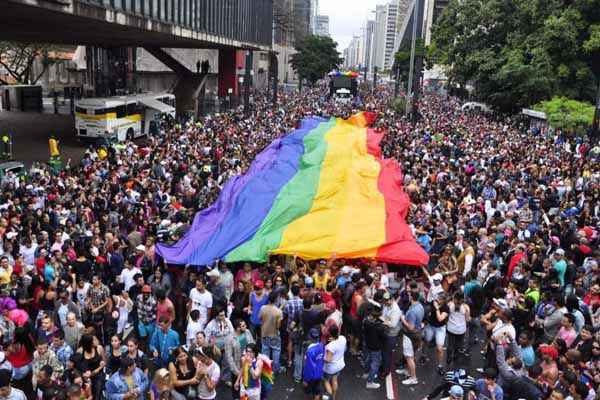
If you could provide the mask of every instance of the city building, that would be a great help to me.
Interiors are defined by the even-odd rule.
[[[329,37],[330,36],[329,25],[329,16],[325,15],[318,15],[316,18],[314,33],[315,35],[320,36],[325,36]]]
[[[373,65],[378,67],[379,70],[388,70],[392,67],[395,48],[398,19],[401,1],[395,0],[386,4],[377,6],[375,12],[375,37],[373,41]]]
[[[319,1],[317,0],[311,0],[310,3],[311,10],[310,15],[310,24],[309,28],[311,33],[316,35],[317,33],[317,19],[319,15]]]
[[[363,51],[363,68],[367,68],[368,73],[373,73],[373,61],[375,33],[375,27],[376,25],[374,20],[367,20],[362,32],[362,40],[364,44]]]
[[[424,5],[425,9],[424,15],[426,16],[424,23],[424,28],[425,36],[424,34],[425,45],[427,46],[431,44],[431,33],[433,25],[438,19],[444,9],[448,6],[449,0],[426,0]]]

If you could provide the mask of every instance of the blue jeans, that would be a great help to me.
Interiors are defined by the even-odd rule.
[[[302,343],[294,344],[293,348],[294,354],[294,358],[293,362],[294,366],[294,370],[293,375],[294,379],[299,381],[302,380],[303,366],[304,351],[305,349]]]
[[[271,359],[273,362],[273,372],[278,374],[280,366],[281,342],[281,337],[263,337],[261,342],[262,348],[261,352]]]
[[[392,370],[393,355],[393,351],[396,346],[398,336],[390,336],[386,335],[383,349],[382,353],[382,357],[383,371],[382,375],[388,375]]]
[[[374,382],[375,378],[379,371],[382,361],[382,351],[376,351],[368,350],[367,355],[368,358],[367,363],[369,370],[367,381],[368,383]]]

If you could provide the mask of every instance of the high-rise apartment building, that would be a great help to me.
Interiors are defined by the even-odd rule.
[[[378,67],[381,70],[387,70],[391,68],[395,51],[395,45],[397,29],[399,6],[399,1],[395,0],[386,4],[377,6],[375,12],[376,16],[375,21],[375,37],[373,41],[373,65]]]
[[[313,33],[318,36],[330,36],[329,27],[329,16],[325,15],[317,15],[315,24],[315,28]]]
[[[375,21],[371,20],[367,20],[364,28],[362,34],[362,40],[364,44],[363,67],[364,68],[366,67],[368,72],[371,73],[373,72],[373,63],[375,31]]]

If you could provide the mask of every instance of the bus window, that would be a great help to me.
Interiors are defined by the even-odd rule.
[[[94,110],[94,115],[102,115],[107,113],[108,111],[108,109],[104,108],[99,108]]]
[[[84,108],[77,106],[76,105],[75,110],[78,113],[86,114],[87,110]]]
[[[125,105],[121,105],[116,107],[116,117],[119,118],[123,118],[125,117],[127,112],[126,107]]]
[[[137,104],[135,103],[128,103],[127,106],[127,115],[132,115],[137,113]]]

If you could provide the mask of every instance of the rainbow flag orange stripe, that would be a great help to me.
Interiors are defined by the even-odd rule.
[[[228,262],[245,261],[265,262],[269,254],[296,255],[308,260],[328,258],[335,254],[339,258],[371,258],[392,263],[410,265],[426,265],[429,256],[415,241],[405,221],[410,201],[402,186],[402,174],[397,161],[382,159],[380,147],[383,133],[367,127],[373,122],[373,114],[359,113],[346,120],[311,118],[305,119],[298,130],[271,145],[260,154],[244,177],[238,177],[230,186],[226,186],[214,206],[197,214],[191,229],[174,247],[158,245],[158,253],[171,263],[206,265],[219,258]]]

